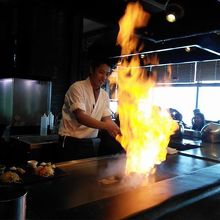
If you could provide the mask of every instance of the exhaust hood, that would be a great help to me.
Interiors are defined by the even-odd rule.
[[[40,124],[40,118],[44,113],[48,113],[50,109],[51,99],[51,90],[52,82],[48,81],[33,80],[29,79],[13,78],[5,78],[0,80],[0,124],[4,124],[6,125],[11,124],[11,126],[35,126]]]

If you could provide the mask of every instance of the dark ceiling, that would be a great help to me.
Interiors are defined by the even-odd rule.
[[[185,61],[196,60],[220,59],[220,0],[204,0],[200,1],[196,0],[138,0],[143,5],[144,9],[150,13],[151,17],[148,25],[140,30],[137,30],[137,35],[144,44],[144,51],[149,51],[160,50],[166,48],[172,48],[181,47],[185,45],[196,45],[191,56],[183,50],[174,51],[180,55],[175,57],[182,57],[177,60],[181,62]],[[111,41],[115,44],[116,39],[119,28],[118,23],[119,19],[124,15],[126,7],[129,2],[135,0],[82,0],[80,1],[68,0],[0,0],[0,3],[7,4],[36,4],[40,2],[41,4],[54,5],[56,4],[59,7],[67,6],[83,15],[83,17],[93,22],[88,23],[92,25],[91,23],[100,24],[100,30],[95,29],[96,32],[104,31],[100,33],[105,33],[103,39],[99,41],[99,44],[104,45]],[[171,4],[178,4],[183,8],[184,14],[181,18],[174,23],[168,23],[165,19],[165,14],[167,7]],[[166,52],[167,60],[171,59]],[[94,29],[89,26],[90,31]],[[106,47],[107,50],[110,47]]]
[[[143,41],[145,46],[144,50],[147,51],[157,50],[165,48],[174,48],[186,45],[196,45],[193,49],[194,51],[191,56],[182,49],[183,53],[179,50],[174,52],[179,54],[177,62],[180,62],[194,60],[199,60],[220,59],[220,0],[198,1],[194,0],[140,0],[141,3],[146,11],[148,11],[151,15],[151,19],[146,27],[137,31],[137,34],[142,42]],[[117,27],[119,19],[124,15],[125,9],[129,1],[123,0],[94,0],[89,2],[89,7],[84,11],[86,16],[108,26],[109,28],[116,27],[115,32],[117,36]],[[165,14],[166,10],[170,4],[177,4],[182,7],[184,14],[180,19],[173,23],[168,23],[165,19]],[[168,56],[166,52],[166,56],[169,61]]]
[[[199,34],[207,32],[214,31],[220,29],[220,1],[216,0],[201,1],[191,0],[140,0],[139,2],[143,5],[144,9],[151,14],[151,18],[149,23],[145,30],[145,36],[157,40],[169,39],[171,38],[190,35],[195,34]],[[116,24],[123,15],[129,0],[105,0],[107,1],[99,0],[94,0],[88,2],[85,9],[84,8],[85,15],[97,20],[102,23],[105,23],[109,25]],[[174,23],[168,23],[165,19],[165,11],[168,6],[173,3],[177,3],[183,8],[184,12],[184,16]]]

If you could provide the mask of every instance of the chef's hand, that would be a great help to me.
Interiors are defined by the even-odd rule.
[[[107,131],[111,136],[116,137],[116,136],[121,134],[119,126],[113,121],[111,120],[105,120],[105,128]]]

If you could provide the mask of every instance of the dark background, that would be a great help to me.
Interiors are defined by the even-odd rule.
[[[91,55],[113,56],[120,55],[120,49],[116,45],[116,39],[119,28],[118,23],[119,19],[123,16],[126,6],[129,1],[123,0],[82,0],[78,2],[71,0],[0,0],[0,73],[1,77],[16,77],[48,80],[52,80],[52,92],[51,109],[54,114],[58,114],[61,109],[65,92],[72,82],[84,78],[88,73],[88,60]],[[149,24],[144,28],[137,30],[137,35],[144,44],[143,51],[147,51],[189,45],[198,45],[204,49],[197,50],[189,54],[184,51],[172,52],[161,54],[160,61],[165,63],[168,62],[179,62],[201,60],[218,59],[220,54],[220,3],[216,0],[203,1],[181,0],[170,1],[160,0],[156,1],[152,0],[142,0],[141,3],[146,11],[152,15]],[[165,19],[166,7],[172,3],[178,4],[184,9],[184,15],[174,23],[168,23]]]

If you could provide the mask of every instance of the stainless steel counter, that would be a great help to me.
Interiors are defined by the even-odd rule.
[[[27,206],[29,219],[33,218],[78,219],[121,219],[139,216],[143,216],[147,219],[154,219],[172,211],[206,197],[219,190],[220,182],[220,166],[214,162],[178,154],[167,156],[167,160],[157,167],[156,173],[150,176],[148,184],[144,186],[133,187],[122,181],[107,185],[100,184],[99,180],[113,175],[120,176],[123,165],[124,159],[116,156],[112,156],[100,158],[94,158],[75,161],[71,161],[57,164],[59,168],[65,171],[69,175],[52,180],[48,180],[31,185],[25,186],[28,190],[28,201]]]
[[[201,147],[187,150],[179,152],[181,153],[179,154],[195,157],[212,161],[219,163],[220,161],[220,143],[214,143],[202,142],[201,145]]]
[[[58,143],[58,136],[57,134],[53,134],[53,135],[42,136],[38,135],[18,135],[10,136],[10,137],[12,140],[20,142],[26,144],[30,147],[31,150],[34,149],[42,148],[43,145],[47,144],[54,144]]]
[[[176,148],[178,150],[183,151],[181,150],[186,150],[200,147],[202,145],[202,141],[199,139],[194,139],[183,138],[179,139],[171,139],[169,145],[169,147]]]

